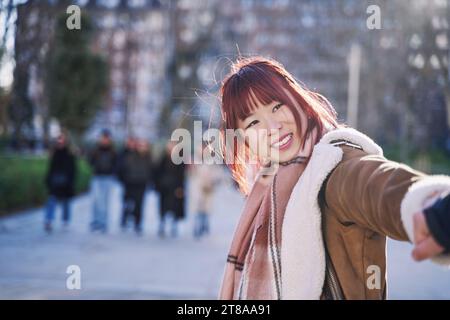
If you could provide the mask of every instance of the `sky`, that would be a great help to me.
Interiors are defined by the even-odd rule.
[[[11,86],[13,80],[14,60],[14,44],[15,22],[17,15],[15,11],[12,14],[10,21],[10,26],[6,40],[6,53],[3,58],[0,62],[0,87],[7,88]],[[5,28],[6,11],[2,10],[0,13],[0,39],[3,39]],[[27,2],[23,0],[12,0],[17,4]],[[0,1],[5,7],[9,0],[0,0]]]

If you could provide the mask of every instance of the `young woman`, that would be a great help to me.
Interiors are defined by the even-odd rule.
[[[450,190],[450,178],[446,176],[430,176],[384,158],[382,149],[366,135],[337,123],[335,110],[324,97],[302,87],[278,62],[258,57],[238,60],[221,88],[224,156],[232,160],[229,166],[242,191],[248,196],[230,248],[220,294],[220,299],[382,299],[386,297],[386,236],[403,241],[413,241],[417,244],[415,258],[419,259],[425,248],[437,263],[449,264],[450,256],[443,254],[444,248],[431,237],[426,225],[420,236],[414,232],[413,217],[436,199]],[[241,139],[227,140],[227,129],[239,130]],[[255,166],[248,165],[251,159],[257,159]],[[264,172],[265,167],[276,168]]]

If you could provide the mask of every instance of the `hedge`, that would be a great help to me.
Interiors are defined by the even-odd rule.
[[[44,156],[3,155],[0,155],[0,216],[15,211],[43,205],[47,198],[47,191],[44,181],[47,170],[48,162],[48,158]],[[77,170],[76,185],[75,189],[77,194],[84,192],[88,190],[91,173],[89,166],[85,160],[79,159],[77,163]]]

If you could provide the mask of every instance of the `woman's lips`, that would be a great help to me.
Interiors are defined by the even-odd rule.
[[[289,133],[280,138],[278,142],[274,143],[271,145],[273,148],[277,148],[280,150],[284,150],[288,148],[289,148],[293,141],[293,134],[291,133]]]

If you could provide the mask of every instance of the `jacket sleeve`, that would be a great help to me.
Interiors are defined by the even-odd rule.
[[[72,187],[74,187],[77,175],[77,157],[76,159],[75,155],[71,154],[69,160],[68,173],[68,177],[69,181],[68,184]]]
[[[428,227],[431,233],[438,243],[446,249],[446,253],[450,253],[450,193],[445,196],[440,198],[431,206],[424,210],[424,213]]]
[[[154,183],[154,165],[151,153],[148,153],[146,159],[147,157],[147,169],[148,173],[147,177],[148,185],[150,185],[153,189]]]
[[[402,220],[401,207],[410,187],[419,181],[426,180],[428,176],[405,165],[390,161],[381,156],[375,155],[369,155],[363,151],[355,149],[348,151],[347,147],[343,147],[344,155],[342,160],[328,177],[325,188],[325,198],[326,204],[336,216],[341,223],[346,225],[356,224],[398,240],[408,241],[408,235]]]
[[[156,191],[160,192],[162,191],[161,180],[165,170],[163,165],[164,163],[165,156],[162,156],[162,157],[156,160],[154,164],[153,174],[153,178],[154,186]]]
[[[52,153],[49,157],[48,166],[47,164],[47,169],[44,181],[47,188],[48,189],[50,189],[51,185],[49,184],[51,184],[50,179],[51,181],[51,175],[53,174],[54,168],[54,158]]]
[[[116,175],[118,180],[123,184],[125,183],[124,174],[124,165],[126,156],[126,152],[124,150],[123,152],[119,154],[116,163],[115,173]]]
[[[342,224],[347,225],[356,224],[394,239],[413,242],[414,238],[413,231],[413,215],[424,209],[424,203],[427,198],[436,192],[443,192],[450,189],[450,177],[427,175],[402,164],[388,160],[382,156],[376,155],[369,155],[363,151],[347,147],[341,147],[344,151],[343,159],[330,174],[325,185],[325,203],[330,210]],[[450,255],[443,254],[431,259],[438,264],[450,265]]]

